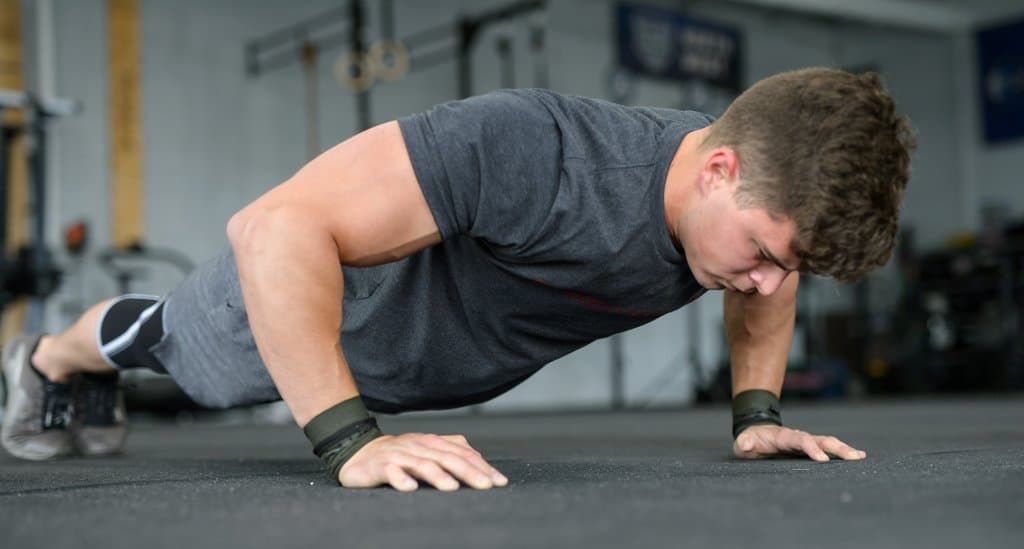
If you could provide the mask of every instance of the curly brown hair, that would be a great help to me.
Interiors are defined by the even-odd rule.
[[[737,204],[742,208],[760,208],[775,216],[792,218],[797,228],[792,250],[801,260],[801,270],[850,282],[858,280],[871,270],[888,262],[897,236],[899,208],[909,176],[911,152],[916,148],[916,139],[907,118],[896,114],[893,100],[875,72],[858,75],[830,68],[810,68],[783,73],[761,80],[738,97],[712,126],[702,148],[725,146],[732,148],[740,159],[741,184],[737,191]]]

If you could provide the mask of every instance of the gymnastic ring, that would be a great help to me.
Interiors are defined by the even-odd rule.
[[[354,92],[361,93],[366,91],[373,86],[376,77],[373,63],[369,56],[363,51],[350,51],[338,57],[333,67],[333,73],[337,82],[344,87]],[[353,76],[351,72],[352,67],[357,69],[359,75]]]
[[[408,72],[410,67],[410,57],[409,52],[405,45],[400,41],[381,40],[372,44],[369,50],[369,55],[374,65],[375,75],[382,80],[389,81],[401,80]],[[389,55],[393,61],[389,64],[384,61]]]

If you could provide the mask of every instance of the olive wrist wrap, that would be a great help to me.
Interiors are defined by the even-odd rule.
[[[375,418],[371,418],[359,396],[355,396],[325,410],[312,419],[302,430],[313,445],[313,453],[323,461],[334,481],[339,482],[338,475],[344,464],[365,445],[383,434],[377,425]]]
[[[779,400],[771,391],[761,390],[749,390],[737,394],[732,401],[733,423],[733,433],[734,439],[745,429],[754,425],[767,424],[782,425]]]

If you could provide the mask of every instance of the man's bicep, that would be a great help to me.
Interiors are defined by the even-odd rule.
[[[346,265],[367,266],[396,260],[442,241],[438,228],[418,182],[397,122],[392,121],[372,128],[353,137],[325,152],[298,171],[291,179],[268,192],[243,210],[255,213],[283,210],[299,213],[305,221],[321,226],[329,233],[337,245],[339,260]]]

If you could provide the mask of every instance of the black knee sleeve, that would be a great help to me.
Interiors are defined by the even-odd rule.
[[[164,302],[159,297],[130,294],[119,297],[101,314],[97,329],[97,338],[101,353],[110,364],[119,369],[144,367],[162,373],[166,371],[150,350],[164,336],[163,319]]]

